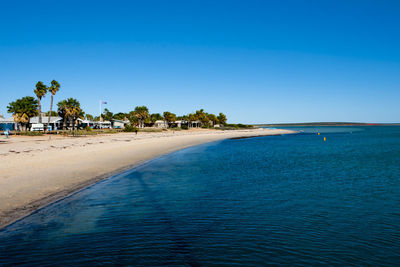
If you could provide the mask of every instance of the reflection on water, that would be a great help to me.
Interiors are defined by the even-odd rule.
[[[161,265],[222,265],[258,266],[267,264],[334,265],[396,265],[400,260],[400,212],[400,127],[347,127],[346,131],[332,127],[317,127],[327,140],[323,142],[322,135],[306,134],[231,140],[194,147],[163,157],[104,181],[50,206],[0,231],[0,264],[59,265],[117,264],[146,266]]]

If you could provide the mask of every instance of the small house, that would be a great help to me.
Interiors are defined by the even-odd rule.
[[[155,120],[154,127],[157,128],[168,128],[168,123],[166,121],[162,120],[157,120],[156,122]]]

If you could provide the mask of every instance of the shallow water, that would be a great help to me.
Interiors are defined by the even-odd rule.
[[[190,148],[163,157],[104,181],[43,209],[28,217],[0,231],[0,264],[59,265],[115,264],[132,265],[237,265],[256,266],[268,264],[331,265],[399,265],[400,259],[400,127],[320,127],[321,136],[313,133],[222,141]]]

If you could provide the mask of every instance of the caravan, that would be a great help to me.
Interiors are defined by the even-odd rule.
[[[32,124],[30,131],[44,131],[44,124],[40,123],[36,123]]]

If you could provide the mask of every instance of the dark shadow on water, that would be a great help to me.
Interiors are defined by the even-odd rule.
[[[143,174],[141,173],[134,173],[135,177],[145,192],[150,204],[153,208],[158,214],[160,219],[162,219],[165,223],[168,230],[171,235],[174,242],[175,249],[174,250],[177,254],[184,255],[185,263],[191,266],[200,266],[200,264],[193,258],[189,243],[182,236],[174,225],[174,221],[168,214],[165,209],[160,203],[160,202],[157,198],[157,194],[150,189],[150,188],[142,178]],[[177,261],[170,256],[170,259],[166,262],[173,262]]]

